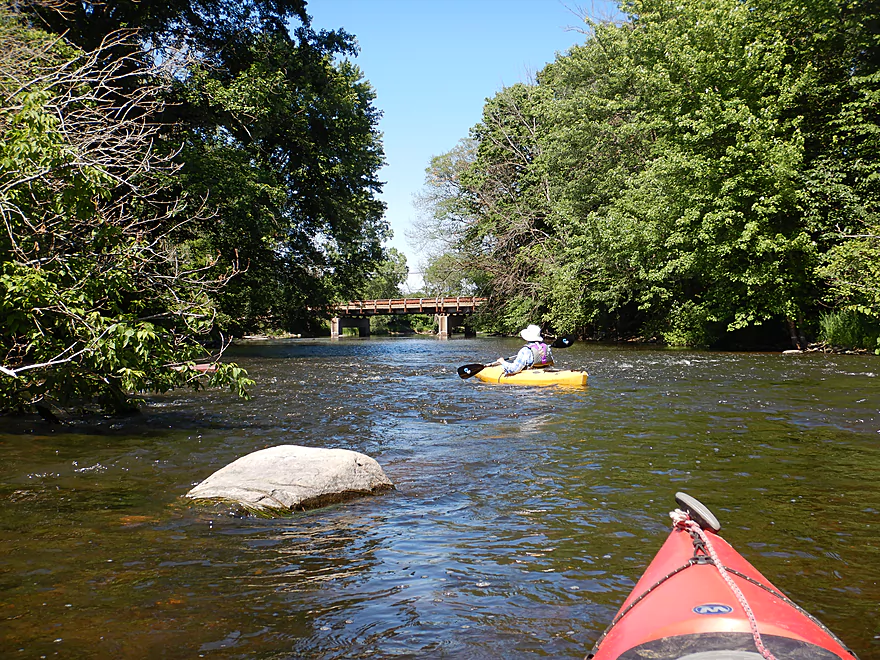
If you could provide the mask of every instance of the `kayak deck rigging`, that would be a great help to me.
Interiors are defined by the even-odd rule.
[[[675,498],[685,510],[672,511],[673,530],[604,633],[600,636],[586,660],[676,660],[680,658],[691,660],[784,660],[789,658],[801,660],[857,660],[854,653],[817,619],[784,595],[716,533],[721,526],[707,508],[686,494],[678,493]]]

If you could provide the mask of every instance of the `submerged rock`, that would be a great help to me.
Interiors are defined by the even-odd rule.
[[[395,488],[380,466],[373,458],[351,450],[314,448],[292,445],[281,445],[251,453],[238,459],[213,474],[189,491],[185,497],[193,499],[207,499],[237,503],[246,510],[266,514],[311,509]]]

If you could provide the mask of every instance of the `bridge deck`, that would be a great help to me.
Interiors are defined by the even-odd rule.
[[[485,302],[485,298],[469,296],[460,296],[456,297],[383,299],[347,302],[332,309],[333,314],[339,317],[348,317],[421,313],[432,314],[473,314],[481,304]]]

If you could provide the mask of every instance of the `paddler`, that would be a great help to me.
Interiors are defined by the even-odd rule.
[[[526,343],[518,352],[512,363],[500,357],[494,364],[500,365],[506,375],[512,375],[529,368],[542,368],[552,366],[553,362],[551,348],[544,342],[539,325],[530,324],[519,333],[521,337]]]

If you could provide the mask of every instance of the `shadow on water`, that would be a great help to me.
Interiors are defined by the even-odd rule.
[[[577,390],[505,387],[458,379],[456,366],[514,353],[519,342],[499,339],[411,339],[266,341],[234,347],[230,355],[257,379],[251,402],[217,391],[149,397],[141,416],[51,429],[36,426],[0,431],[0,501],[4,510],[0,527],[0,655],[7,657],[228,658],[583,657],[664,540],[674,491],[683,489],[703,499],[723,521],[723,534],[766,575],[841,636],[864,659],[880,657],[880,550],[880,488],[875,478],[880,459],[880,361],[870,357],[708,353],[577,345],[555,355],[560,366],[590,370],[590,385]],[[391,493],[280,519],[237,518],[181,499],[191,486],[242,454],[281,443],[354,449],[375,457],[398,488]]]

